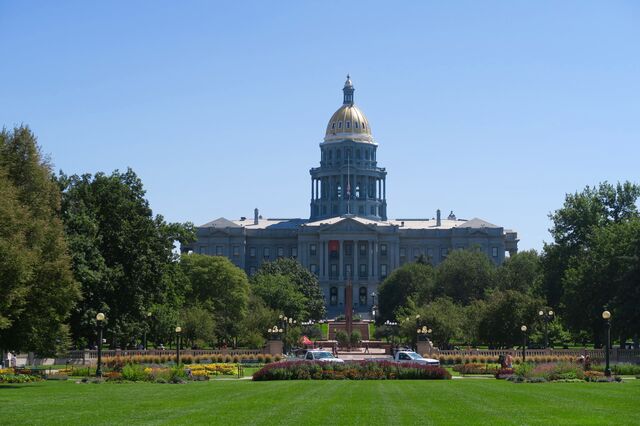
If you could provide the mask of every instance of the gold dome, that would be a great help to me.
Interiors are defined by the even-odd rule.
[[[347,79],[343,88],[344,96],[343,104],[332,116],[327,126],[324,141],[327,142],[338,141],[346,139],[374,143],[368,120],[364,114],[353,102],[353,95],[354,89],[349,75],[347,75]]]

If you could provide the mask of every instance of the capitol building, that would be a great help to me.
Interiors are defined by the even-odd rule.
[[[513,254],[517,252],[517,233],[479,218],[460,219],[452,211],[444,217],[438,209],[432,213],[433,217],[414,219],[409,218],[389,219],[387,214],[386,185],[387,170],[378,164],[377,151],[378,145],[373,136],[370,124],[365,115],[354,103],[354,87],[348,75],[343,89],[343,103],[329,120],[323,141],[320,145],[320,164],[310,170],[310,210],[308,219],[263,218],[257,208],[252,216],[236,219],[218,218],[197,228],[197,240],[182,247],[182,251],[226,257],[252,276],[262,263],[285,257],[295,258],[318,277],[329,314],[344,312],[346,283],[352,282],[354,308],[360,312],[369,312],[374,302],[373,294],[381,282],[395,269],[422,256],[435,265],[443,261],[452,250],[471,249],[484,252],[497,266],[504,261],[506,252]]]

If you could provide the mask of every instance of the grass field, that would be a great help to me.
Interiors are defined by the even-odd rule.
[[[621,383],[571,383],[517,384],[489,379],[460,379],[445,381],[325,381],[253,382],[246,380],[220,380],[177,385],[140,383],[136,384],[77,384],[73,382],[45,382],[23,385],[0,385],[0,424],[190,424],[195,423],[247,425],[352,424],[382,425],[397,424],[581,424],[605,425],[639,424],[640,416],[640,379]]]

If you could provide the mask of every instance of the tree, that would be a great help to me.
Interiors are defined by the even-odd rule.
[[[79,287],[71,272],[71,263],[60,217],[60,192],[52,179],[51,167],[41,154],[35,137],[28,127],[21,126],[10,131],[3,129],[0,133],[0,290],[0,348],[33,351],[41,355],[51,355],[64,348],[68,342],[69,331],[66,323],[70,312],[80,297]]]
[[[177,257],[173,252],[175,240],[185,242],[194,239],[192,224],[166,223],[161,215],[154,216],[146,198],[141,181],[130,168],[124,174],[117,171],[108,176],[103,173],[67,176],[60,173],[58,183],[63,192],[62,203],[62,215],[73,261],[74,276],[82,284],[83,300],[74,311],[71,322],[74,338],[77,343],[95,339],[95,314],[100,311],[106,314],[106,329],[114,345],[132,345],[143,333],[146,326],[146,314],[152,306],[167,304],[180,305],[184,296],[186,282],[177,265]]]
[[[247,314],[247,307],[249,295],[249,285],[247,277],[244,271],[234,265],[231,261],[224,257],[195,254],[190,254],[181,256],[180,265],[190,284],[190,290],[187,294],[186,300],[192,304],[198,303],[207,309],[213,314],[216,326],[216,335],[226,342],[230,342],[234,337],[238,337],[242,328],[242,322]]]
[[[496,277],[498,288],[502,290],[506,290],[510,289],[522,292],[530,293],[539,290],[543,275],[541,259],[535,250],[528,251],[520,252],[506,259],[504,263],[498,268]]]
[[[403,324],[402,326],[405,334],[414,338],[418,327],[426,326],[433,331],[430,338],[438,348],[445,349],[451,347],[452,341],[460,339],[462,335],[463,311],[463,307],[456,305],[449,297],[441,297],[434,300],[426,305],[417,306],[410,301],[407,305],[405,309],[401,309],[398,313],[399,321]],[[417,314],[421,317],[417,320],[414,320]]]
[[[611,302],[613,307],[615,300],[634,300],[636,286],[632,277],[633,273],[634,243],[633,224],[639,219],[637,201],[640,194],[640,186],[627,182],[612,185],[605,182],[596,187],[586,187],[581,193],[567,194],[563,206],[550,215],[553,225],[550,231],[554,239],[553,243],[545,245],[543,257],[544,281],[543,290],[549,301],[563,316],[572,333],[576,335],[585,330],[590,331],[595,342],[600,341],[602,326],[600,316],[604,305]],[[622,293],[617,293],[623,282],[632,284]],[[615,323],[620,324],[628,315],[624,315]],[[632,327],[625,329],[624,333],[634,332]],[[633,319],[633,310],[626,310]]]
[[[184,340],[185,347],[193,347],[197,348],[206,345],[211,345],[216,341],[215,328],[215,324],[213,316],[208,310],[198,305],[194,305],[183,310],[181,317],[182,333]]]
[[[441,294],[452,298],[454,302],[465,304],[469,304],[471,301],[483,298],[486,290],[495,286],[495,267],[484,253],[479,252],[472,250],[454,250],[447,257],[437,268],[436,273],[436,283],[438,290]]]
[[[413,298],[418,304],[425,303],[433,299],[435,292],[434,272],[432,266],[428,264],[416,263],[410,263],[402,266],[391,273],[378,288],[379,306],[379,311],[378,322],[382,323],[388,320],[394,320],[397,310],[406,305],[409,298]]]
[[[278,316],[278,312],[268,307],[262,299],[253,293],[249,293],[248,310],[251,314],[245,316],[242,325],[242,331],[239,340],[241,346],[246,346],[256,348],[262,348],[268,338],[271,338],[270,333],[266,330],[271,329],[275,326],[280,326]]]
[[[306,319],[309,315],[307,310],[308,300],[304,295],[292,281],[290,277],[282,274],[274,274],[258,273],[252,279],[252,283],[251,288],[253,293],[262,299],[269,308],[275,311],[281,312],[286,316],[301,321]]]
[[[306,308],[308,315],[308,319],[319,320],[325,318],[326,312],[323,294],[316,276],[309,271],[301,264],[297,260],[288,258],[281,258],[271,262],[267,262],[261,265],[258,274],[278,274],[287,276],[300,292],[304,295],[307,300],[307,304]]]
[[[493,347],[511,347],[522,343],[521,325],[526,325],[530,331],[537,318],[538,307],[543,306],[544,300],[523,293],[512,290],[501,291],[497,290],[492,292],[488,298],[480,320],[478,333],[481,340]]]

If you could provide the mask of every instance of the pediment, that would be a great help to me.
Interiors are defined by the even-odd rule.
[[[335,223],[327,225],[320,230],[321,233],[368,233],[375,232],[377,227],[376,223],[361,223],[358,219],[352,218],[343,218],[343,219]]]

